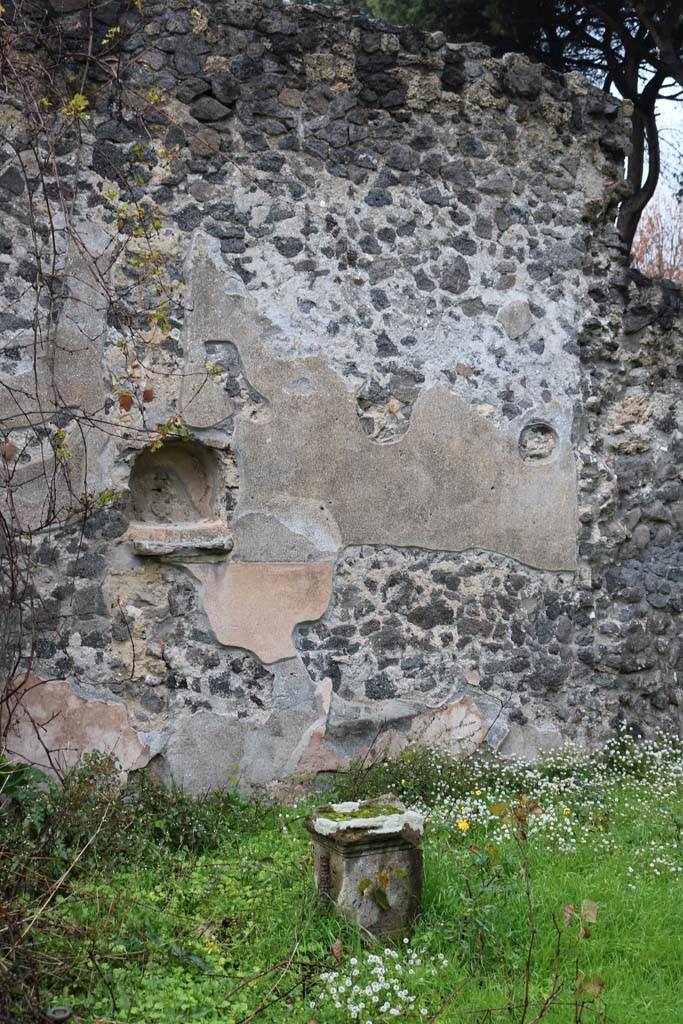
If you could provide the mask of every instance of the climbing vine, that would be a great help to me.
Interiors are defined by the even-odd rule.
[[[28,688],[39,684],[32,673],[38,652],[61,629],[60,610],[40,594],[35,571],[66,538],[78,561],[90,519],[105,510],[118,507],[125,495],[120,488],[97,486],[97,451],[112,441],[134,449],[159,447],[168,439],[189,440],[189,431],[176,402],[181,367],[163,351],[181,320],[182,276],[164,250],[164,216],[147,188],[157,165],[173,166],[179,150],[163,143],[168,124],[161,91],[136,89],[132,72],[138,57],[129,55],[126,43],[145,16],[141,0],[116,3],[88,1],[65,25],[48,6],[19,2],[0,6],[0,147],[4,164],[5,210],[18,249],[25,247],[20,265],[22,290],[15,289],[17,313],[9,313],[4,325],[12,332],[10,374],[0,376],[0,749],[10,749],[12,726]],[[126,119],[135,121],[138,138],[122,160],[95,139],[91,122],[94,111],[106,109],[124,139]],[[73,377],[84,372],[73,351],[91,342],[93,307],[99,319],[103,350],[101,381],[87,380],[74,399]],[[83,190],[84,173],[95,150],[99,157],[97,195]],[[99,223],[94,231],[88,206],[97,201]],[[192,386],[199,390],[208,372],[194,374]],[[46,758],[59,775],[59,761],[45,748]],[[101,388],[102,401],[92,399]]]

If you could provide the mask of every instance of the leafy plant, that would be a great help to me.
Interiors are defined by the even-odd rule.
[[[82,93],[78,92],[73,95],[61,109],[61,112],[66,118],[74,120],[81,120],[85,118],[89,108],[89,99]]]
[[[47,782],[47,776],[38,768],[25,764],[11,762],[4,754],[0,753],[0,814],[2,813],[4,800],[5,806],[11,801],[23,801],[35,796],[36,790]]]

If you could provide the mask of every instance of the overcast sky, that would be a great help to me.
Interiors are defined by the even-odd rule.
[[[665,192],[680,186],[675,180],[681,176],[683,156],[683,102],[676,102],[661,100],[658,104],[657,118],[660,131],[662,166],[662,187]]]

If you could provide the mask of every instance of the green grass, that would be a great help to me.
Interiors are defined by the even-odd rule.
[[[39,916],[28,938],[36,1005],[65,1003],[74,1008],[74,1021],[232,1024],[251,1019],[306,1024],[435,1020],[446,1022],[533,1021],[553,988],[557,994],[541,1018],[554,1024],[612,1020],[615,1024],[680,1024],[683,1019],[683,865],[679,845],[683,827],[683,762],[679,745],[614,744],[600,759],[566,753],[537,768],[478,761],[464,767],[426,749],[405,754],[397,763],[356,771],[324,799],[357,797],[358,786],[373,796],[388,792],[431,811],[424,845],[424,910],[409,944],[399,943],[389,953],[379,944],[368,947],[353,927],[322,911],[314,898],[310,842],[302,822],[313,804],[281,809],[261,803],[244,804],[234,794],[221,796],[196,806],[180,793],[162,797],[153,789],[110,813],[114,828],[100,844],[107,824]],[[396,975],[402,996],[390,995],[396,1015],[345,987],[347,978],[364,989],[374,979]],[[25,913],[44,899],[45,886],[13,886],[14,903]],[[536,932],[530,958],[529,1008],[524,1014],[525,969],[531,932],[524,868],[527,866]],[[55,806],[26,814],[23,824],[13,823],[30,837],[31,813],[41,820],[43,833],[54,826]],[[69,863],[77,844],[62,821],[63,863]],[[82,799],[94,822],[106,803]],[[352,1008],[364,999],[366,1007],[354,1017]]]

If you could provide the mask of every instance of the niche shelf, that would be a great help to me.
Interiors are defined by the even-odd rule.
[[[195,558],[208,555],[222,555],[232,550],[233,540],[225,514],[221,514],[220,499],[223,481],[219,454],[196,441],[169,441],[155,451],[145,450],[137,456],[130,475],[132,518],[125,538],[132,543],[135,553],[142,556],[173,556],[177,558]]]

